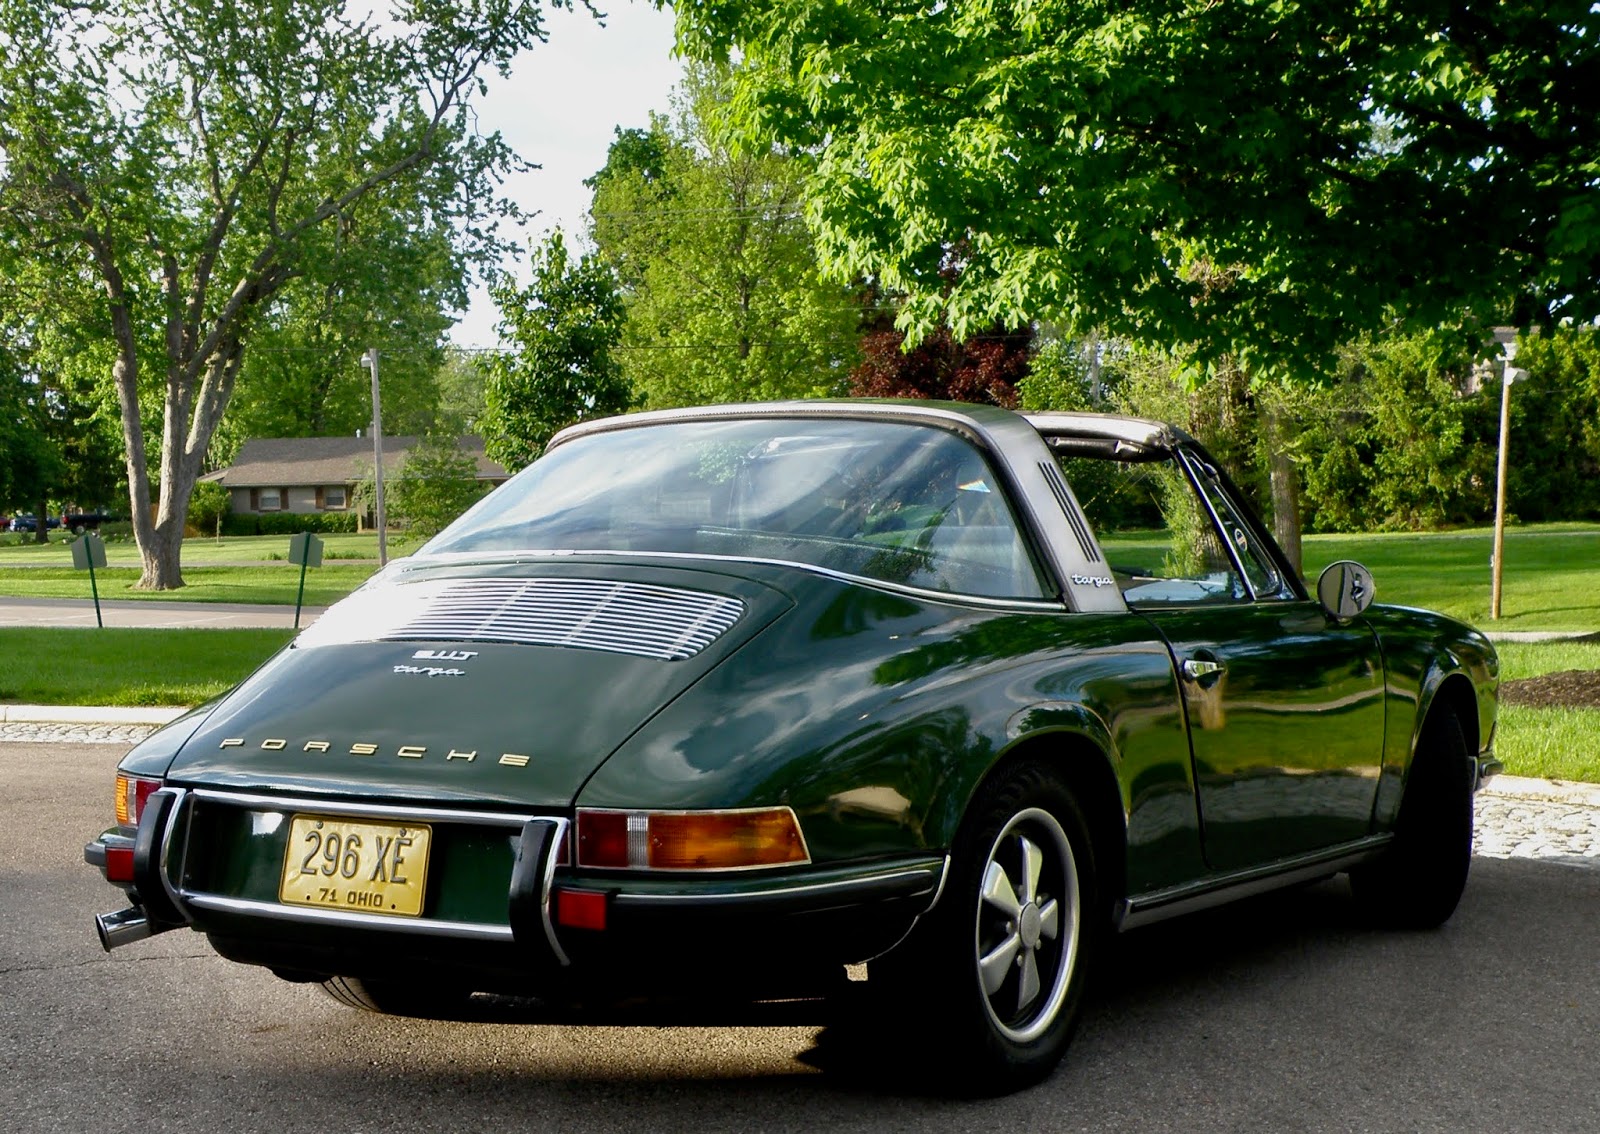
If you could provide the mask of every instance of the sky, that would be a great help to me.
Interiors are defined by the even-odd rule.
[[[482,132],[499,131],[521,157],[543,168],[513,177],[504,189],[527,212],[539,211],[526,230],[525,246],[558,225],[571,235],[581,234],[590,191],[581,184],[603,166],[615,127],[645,127],[651,111],[667,112],[671,90],[682,74],[682,64],[672,56],[672,15],[640,0],[598,0],[597,6],[608,14],[603,26],[586,11],[547,10],[548,41],[521,56],[509,80],[492,78],[487,96],[475,100]],[[468,311],[452,332],[452,342],[461,347],[491,347],[497,344],[497,313],[484,288],[477,288]]]

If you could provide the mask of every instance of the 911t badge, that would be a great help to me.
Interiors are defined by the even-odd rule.
[[[431,677],[451,677],[464,676],[468,671],[452,666],[402,664],[393,665],[393,673],[401,675],[413,675]],[[452,650],[417,650],[412,655],[414,660],[453,662],[465,661],[479,655],[474,651]]]

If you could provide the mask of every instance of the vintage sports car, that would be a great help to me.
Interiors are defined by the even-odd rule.
[[[85,853],[133,903],[97,920],[106,949],[182,926],[203,933],[222,956],[322,986],[350,1005],[405,1014],[451,1013],[477,993],[527,995],[574,1012],[623,1000],[723,1004],[853,994],[971,1090],[1005,1090],[1046,1076],[1068,1045],[1089,968],[1116,931],[1274,888],[1348,872],[1355,903],[1387,924],[1432,927],[1453,913],[1468,873],[1474,789],[1491,772],[1498,659],[1481,633],[1431,612],[1372,605],[1372,578],[1356,563],[1335,563],[1309,593],[1218,465],[1184,432],[1148,420],[938,404],[841,401],[731,406],[621,416],[566,429],[541,458],[409,558],[392,563],[231,692],[146,739],[120,765],[115,822]],[[845,981],[845,966],[864,962],[867,981]]]

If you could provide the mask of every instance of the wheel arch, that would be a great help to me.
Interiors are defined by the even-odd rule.
[[[1019,763],[1036,763],[1051,770],[1075,798],[1089,828],[1102,897],[1114,901],[1126,897],[1127,857],[1127,816],[1122,791],[1107,743],[1078,728],[1051,728],[1028,733],[1011,742],[971,785],[951,826],[951,834],[967,821],[970,805],[988,783]]]
[[[1480,752],[1481,742],[1477,694],[1470,678],[1462,671],[1436,674],[1428,683],[1412,732],[1410,751],[1413,758],[1418,749],[1423,733],[1436,712],[1450,712],[1455,716],[1462,730],[1469,756]]]

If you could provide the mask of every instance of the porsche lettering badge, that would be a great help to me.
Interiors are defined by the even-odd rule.
[[[429,759],[430,746],[409,744],[398,745],[391,752],[372,742],[354,742],[346,748],[337,748],[338,753],[363,757],[381,755],[413,760]],[[432,750],[436,759],[444,763],[474,763],[479,755],[477,751],[442,747]],[[495,762],[502,766],[524,768],[529,766],[532,758],[525,754],[505,752],[499,755]],[[324,754],[336,751],[333,742],[320,739],[306,740],[296,751]],[[268,738],[261,739],[256,748],[262,751],[282,751],[290,748],[287,738]],[[248,745],[245,737],[229,737],[220,741],[219,749],[244,748]]]

